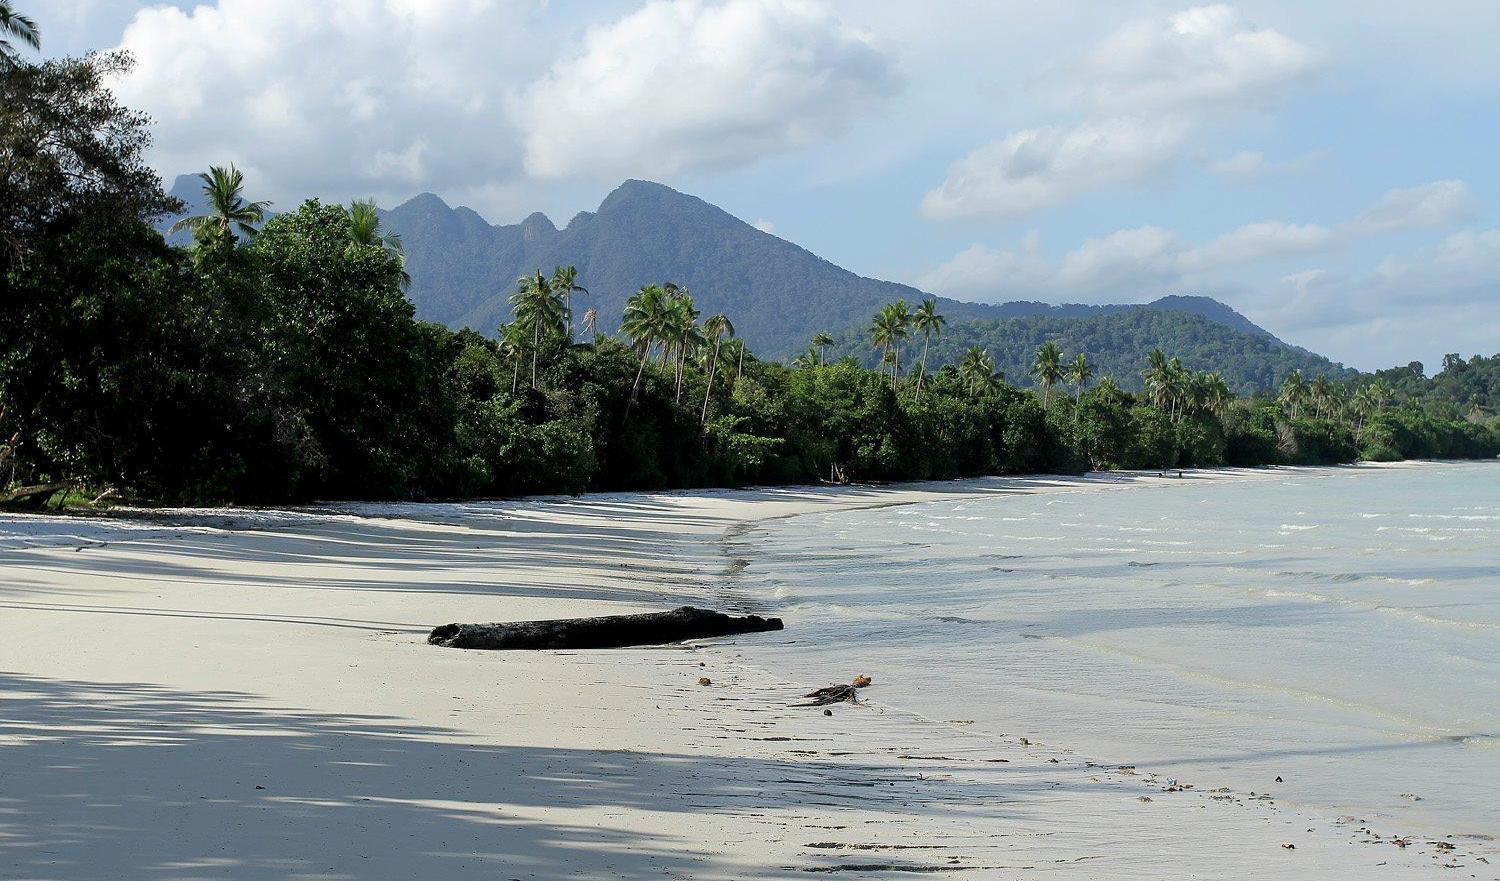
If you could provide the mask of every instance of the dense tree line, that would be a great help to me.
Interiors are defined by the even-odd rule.
[[[931,343],[929,357],[936,363],[955,363],[968,348],[977,347],[992,354],[998,368],[1019,385],[1030,388],[1036,382],[1029,369],[1036,350],[1049,341],[1068,351],[1088,353],[1100,375],[1113,375],[1122,389],[1142,391],[1139,361],[1156,347],[1172,353],[1192,369],[1218,371],[1233,391],[1242,395],[1277,386],[1295,369],[1309,378],[1320,375],[1335,379],[1352,379],[1357,373],[1320,356],[1241,329],[1231,328],[1211,318],[1178,310],[1141,307],[1079,317],[1034,315],[1000,319],[953,320]],[[870,366],[876,366],[878,355],[872,356],[864,338],[854,331],[838,334],[831,350],[838,356],[849,355]]]
[[[601,335],[585,281],[569,266],[523,276],[511,297],[514,319],[493,338],[413,320],[400,241],[383,230],[372,204],[329,205],[312,199],[270,220],[236,168],[213,168],[201,178],[208,210],[180,223],[193,234],[191,247],[170,247],[151,224],[180,210],[141,158],[148,141],[146,119],[118,105],[104,84],[130,61],[115,53],[0,70],[0,274],[5,314],[0,326],[0,494],[36,499],[49,495],[16,488],[66,485],[143,501],[272,503],[317,498],[426,498],[790,482],[942,478],[997,473],[1351,460],[1358,457],[1496,455],[1496,427],[1423,409],[1408,392],[1375,380],[1355,388],[1296,379],[1279,397],[1235,398],[1221,380],[1160,354],[1144,367],[1144,395],[1133,394],[1049,340],[1032,354],[1039,395],[1003,381],[992,355],[977,346],[935,370],[946,324],[933,304],[893,304],[876,317],[868,345],[879,354],[877,369],[827,355],[832,339],[820,333],[808,355],[791,365],[760,361],[739,341],[729,315],[700,316],[690,291],[668,282],[645,287],[628,299],[620,336]]]

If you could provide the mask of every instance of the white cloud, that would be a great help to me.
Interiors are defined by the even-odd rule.
[[[1232,156],[1210,162],[1207,168],[1212,172],[1222,176],[1236,178],[1248,178],[1253,177],[1265,171],[1269,165],[1263,153],[1256,151],[1242,151]]]
[[[1333,231],[1319,225],[1298,225],[1275,221],[1267,221],[1247,224],[1183,255],[1182,265],[1186,272],[1297,254],[1313,253],[1327,249],[1334,243],[1335,235]]]
[[[1316,268],[1286,275],[1249,310],[1255,320],[1298,329],[1303,341],[1330,352],[1350,353],[1358,365],[1368,369],[1403,364],[1415,358],[1433,366],[1444,352],[1495,354],[1500,351],[1500,313],[1494,309],[1494,294],[1500,287],[1500,228],[1458,231],[1435,245],[1406,256],[1386,258],[1372,272],[1350,276]]]
[[[1317,51],[1273,29],[1257,27],[1229,5],[1194,7],[1159,21],[1136,21],[1122,26],[1088,56],[1085,68],[1089,81],[1084,91],[1102,112],[1117,113],[1122,109],[1137,111],[1176,111],[1205,107],[1221,109],[1226,105],[1261,106],[1277,97],[1291,84],[1315,71],[1321,62]]]
[[[137,11],[120,40],[137,58],[137,67],[116,86],[124,102],[149,112],[155,118],[153,163],[169,176],[232,161],[247,169],[251,195],[284,201],[314,194],[341,197],[388,192],[409,196],[414,185],[440,187],[515,176],[520,164],[518,138],[505,114],[505,96],[520,85],[505,79],[523,70],[527,40],[515,39],[534,0],[343,0],[334,4],[302,0],[219,0],[186,10],[158,5]],[[496,66],[495,43],[508,41],[506,64]]]
[[[1165,19],[1126,23],[1084,57],[1078,91],[1087,120],[1074,126],[1025,129],[985,144],[953,164],[944,183],[924,196],[923,215],[933,219],[1021,215],[1056,205],[1102,187],[1139,181],[1179,163],[1187,143],[1208,118],[1267,105],[1318,67],[1319,53],[1278,31],[1254,26],[1229,6],[1194,7]],[[1224,172],[1250,174],[1265,164],[1263,155],[1246,152],[1226,161]]]
[[[1414,187],[1389,190],[1377,203],[1346,225],[1351,233],[1368,234],[1448,225],[1473,219],[1477,213],[1477,201],[1465,183],[1459,180],[1445,180]]]
[[[771,221],[767,219],[758,219],[752,224],[756,229],[764,233],[775,234],[775,224]]]
[[[1138,119],[1118,118],[1064,129],[1052,128],[1024,130],[987,144],[954,163],[943,185],[925,195],[921,210],[928,218],[945,219],[979,216],[1015,216],[1041,209],[1104,185],[1142,180],[1172,163],[1184,142],[1185,126],[1171,122],[1153,123]]]
[[[986,301],[1032,298],[1079,301],[1135,300],[1156,295],[1168,288],[1194,288],[1229,267],[1322,253],[1348,243],[1395,230],[1456,223],[1466,216],[1460,208],[1468,205],[1468,188],[1460,181],[1448,181],[1387,193],[1354,220],[1333,227],[1272,221],[1248,223],[1203,244],[1191,244],[1172,231],[1153,226],[1125,229],[1087,240],[1054,262],[1042,255],[1037,232],[1029,233],[1018,250],[997,250],[977,243],[917,280],[918,286],[949,296]],[[1487,254],[1493,243],[1457,233],[1444,247],[1421,259],[1425,271],[1448,265],[1455,284],[1465,271],[1483,276],[1477,255]],[[1323,274],[1288,275],[1288,282],[1307,290],[1327,280]],[[1413,281],[1401,264],[1389,261],[1378,270],[1383,275]]]
[[[899,88],[901,80],[891,58],[866,35],[841,22],[821,0],[655,0],[621,20],[588,30],[580,56],[559,59],[546,77],[529,88],[521,104],[526,128],[526,170],[541,177],[641,175],[667,178],[687,169],[729,167],[753,162],[773,153],[811,144],[843,132],[855,117]]]

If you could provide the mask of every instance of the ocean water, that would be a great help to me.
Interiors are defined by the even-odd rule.
[[[725,590],[743,606],[785,615],[788,630],[741,644],[749,660],[809,681],[846,681],[857,672],[875,677],[868,697],[987,735],[1022,736],[1096,762],[1134,765],[1205,789],[1228,786],[1326,817],[1353,816],[1394,834],[1500,837],[1500,462],[1402,467],[1285,470],[1240,481],[1199,479],[1127,485],[1090,485],[1037,494],[1006,494],[770,520],[725,536]]]

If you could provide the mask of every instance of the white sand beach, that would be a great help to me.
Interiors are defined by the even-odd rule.
[[[852,506],[896,504],[952,496],[1086,488],[1109,492],[1162,479],[1144,474],[1076,478],[1016,478],[888,488],[814,488],[599,496],[471,504],[363,506],[297,511],[175,511],[121,520],[0,515],[0,878],[13,879],[513,879],[888,877],[920,872],[959,878],[1233,879],[1496,878],[1500,867],[1425,839],[1400,848],[1335,818],[1304,815],[1243,792],[1171,791],[1148,771],[1091,766],[1062,744],[989,739],[882,704],[878,676],[864,706],[835,705],[832,715],[791,706],[804,691],[864,672],[857,657],[819,682],[793,682],[738,659],[735,639],[693,645],[588,652],[480,653],[427,646],[425,636],[434,625],[648,611],[689,603],[718,608],[719,540],[742,522]],[[1256,480],[1271,472],[1196,473],[1203,480]]]

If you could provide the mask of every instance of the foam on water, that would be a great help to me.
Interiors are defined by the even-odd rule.
[[[1500,826],[1500,516],[1489,513],[1500,494],[1500,462],[1389,469],[1310,469],[1291,479],[1196,484],[1190,480],[1126,489],[1002,496],[809,516],[769,522],[725,542],[733,556],[752,561],[725,586],[748,607],[787,615],[788,630],[745,646],[754,660],[816,682],[870,672],[877,680],[877,699],[934,717],[975,719],[972,731],[1026,735],[1101,762],[1134,764],[1210,787],[1256,790],[1324,815],[1355,814],[1409,835],[1483,835]]]

